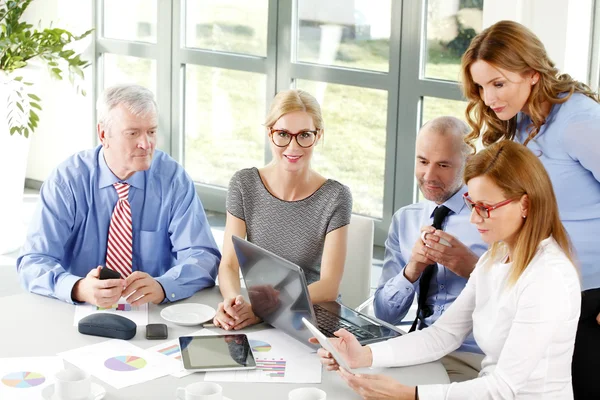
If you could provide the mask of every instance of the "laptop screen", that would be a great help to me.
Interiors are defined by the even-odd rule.
[[[251,304],[255,314],[271,325],[285,332],[310,347],[316,347],[309,344],[308,340],[312,335],[302,322],[304,317],[320,329],[325,328],[317,320],[309,294],[304,273],[300,267],[258,246],[233,235],[233,243]],[[351,326],[338,326],[340,318],[358,328],[367,335],[358,341],[363,344],[386,339],[400,334],[395,328],[382,321],[376,322],[336,302],[328,302],[319,304],[329,314],[335,317],[335,329],[342,327],[351,330]]]
[[[303,317],[310,321],[315,322],[314,313],[309,297],[305,279],[301,268],[292,263],[253,244],[234,236],[233,241],[234,246],[248,293],[249,299],[256,315],[277,328],[286,327],[296,330],[305,330],[302,320]]]

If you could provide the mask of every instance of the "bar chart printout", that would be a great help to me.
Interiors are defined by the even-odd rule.
[[[256,363],[256,369],[215,372],[206,372],[204,381],[225,382],[262,382],[285,383],[320,383],[322,370],[319,359],[311,349],[297,342],[297,340],[280,331],[273,329],[267,329],[247,334]]]

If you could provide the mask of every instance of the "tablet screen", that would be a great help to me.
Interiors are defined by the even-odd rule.
[[[190,370],[255,368],[255,363],[246,334],[237,334],[235,335],[201,336],[184,336],[179,338],[183,364],[185,369]]]

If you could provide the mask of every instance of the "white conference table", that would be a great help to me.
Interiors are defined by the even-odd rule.
[[[20,357],[53,356],[57,353],[108,340],[104,338],[79,334],[73,323],[74,306],[57,300],[24,292],[19,286],[14,266],[0,265],[0,308],[2,312],[2,322],[0,332],[0,357]],[[224,382],[220,383],[224,389],[224,395],[232,400],[285,400],[289,391],[297,387],[315,386],[327,392],[327,400],[345,400],[360,399],[337,374],[323,370],[322,384],[312,384],[234,383]],[[167,376],[155,380],[118,390],[95,378],[92,379],[107,390],[106,399],[157,399],[166,400],[175,399],[176,388],[195,382],[204,380],[204,373],[196,373],[183,378]],[[449,383],[448,377],[440,361],[416,366],[372,371],[386,374],[408,385],[439,383]],[[182,327],[163,321],[159,314],[166,305],[150,305],[149,323],[167,323],[169,330],[169,340],[188,334],[201,328],[199,327]],[[218,287],[203,290],[184,302],[197,302],[216,307],[221,298]],[[145,340],[145,327],[138,327],[137,334],[130,342],[141,348],[148,348],[157,345],[162,341]],[[263,324],[243,331],[265,329]],[[73,367],[66,363],[67,368]]]

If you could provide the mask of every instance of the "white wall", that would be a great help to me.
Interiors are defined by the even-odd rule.
[[[92,96],[93,68],[91,66],[85,69],[85,81],[80,84],[88,93],[86,97],[78,95],[66,76],[63,81],[56,81],[50,78],[44,67],[38,80],[33,87],[36,94],[42,99],[39,125],[34,134],[30,135],[30,148],[26,174],[27,178],[43,181],[56,166],[71,154],[94,146],[94,126],[92,121],[94,108]],[[53,21],[53,26],[63,28],[78,35],[92,27],[92,2],[79,0],[45,0],[32,2],[25,16],[26,20],[35,25],[41,22],[41,27],[47,27]],[[84,53],[84,60],[92,61],[94,54],[91,35],[73,47],[75,51]]]
[[[592,0],[488,0],[484,1],[483,26],[485,28],[500,20],[509,19],[522,23],[534,32],[544,44],[549,55],[561,72],[568,73],[576,79],[584,82],[588,82],[589,72],[590,42],[592,25]]]

